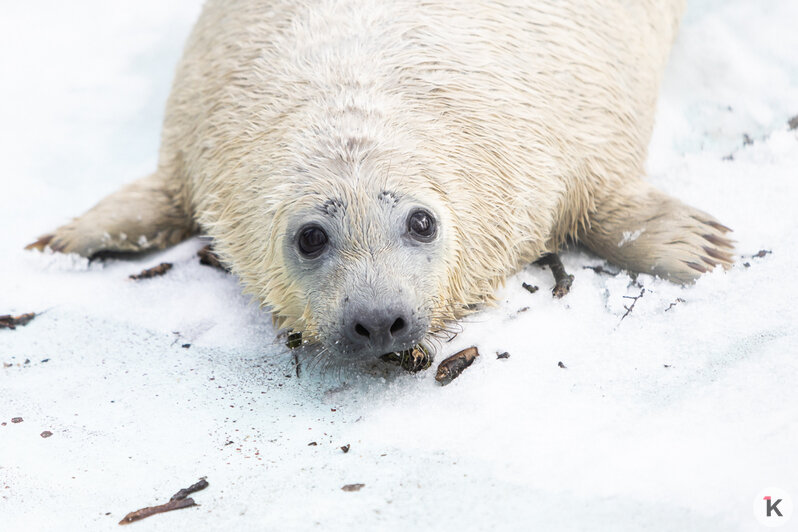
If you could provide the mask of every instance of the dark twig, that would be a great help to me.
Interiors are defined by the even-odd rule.
[[[299,358],[298,354],[295,350],[293,353],[293,361],[295,366],[295,370],[296,376],[299,379],[301,376],[301,362]]]
[[[552,290],[553,297],[560,298],[569,293],[571,287],[574,279],[574,276],[567,273],[558,255],[554,253],[548,253],[537,260],[536,263],[543,266],[549,266],[555,280],[555,284]]]
[[[525,282],[522,282],[522,287],[527,291],[532,294],[538,291],[539,287],[534,285],[531,285]]]
[[[683,303],[686,301],[685,300],[681,298],[677,298],[675,301],[671,302],[667,308],[666,307],[665,312],[667,312],[668,311],[679,303]]]
[[[187,488],[181,489],[171,497],[170,501],[164,504],[150,507],[146,507],[127,514],[118,524],[122,525],[128,524],[164,512],[196,506],[195,502],[192,498],[188,498],[188,495],[206,488],[209,484],[204,477],[196,483]]]
[[[595,266],[583,266],[583,269],[588,269],[592,270],[599,275],[604,274],[611,276],[616,276],[621,272],[617,271],[612,271],[608,270],[600,265]]]
[[[133,280],[149,279],[157,276],[161,276],[168,272],[172,268],[173,264],[164,262],[152,268],[146,269],[137,274],[130,275],[129,278]]]
[[[37,316],[37,313],[32,312],[16,316],[8,315],[0,315],[0,329],[7,328],[12,330],[19,326],[25,326]]]
[[[751,255],[744,255],[740,258],[763,258],[769,254],[773,254],[771,250],[762,249],[755,254]],[[745,261],[743,264],[744,267],[748,268],[751,266],[750,262]]]
[[[218,256],[213,250],[212,246],[208,244],[197,252],[200,259],[200,264],[216,268],[224,271],[229,273],[229,270],[220,260]]]
[[[204,476],[196,483],[187,488],[184,488],[180,490],[171,497],[170,501],[185,499],[189,495],[198,491],[205,489],[209,484]]]
[[[136,521],[161,513],[189,507],[196,506],[195,501],[191,498],[185,498],[187,499],[172,500],[164,504],[156,506],[143,508],[133,512],[128,513],[119,523],[121,525],[129,524]]]
[[[644,296],[645,288],[642,288],[640,294],[637,296],[623,296],[623,298],[629,299],[633,300],[632,304],[628,307],[624,305],[625,310],[626,308],[626,313],[622,316],[621,321],[630,314],[635,306],[637,301]]]
[[[300,379],[301,371],[301,363],[298,350],[302,345],[302,332],[289,332],[286,341],[286,347],[292,351],[293,360],[295,367],[296,377]]]

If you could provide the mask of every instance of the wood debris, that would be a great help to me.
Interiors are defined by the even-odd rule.
[[[0,329],[6,328],[12,330],[19,326],[24,326],[34,319],[37,315],[36,313],[27,313],[16,316],[8,315],[0,315]]]
[[[127,524],[164,512],[196,506],[195,502],[192,498],[188,498],[188,495],[197,491],[204,489],[209,485],[206,479],[203,477],[196,483],[187,488],[181,489],[171,497],[170,501],[161,505],[143,508],[127,514],[118,524],[123,525]]]
[[[534,285],[531,285],[523,281],[522,286],[522,287],[530,293],[534,293],[538,291],[539,287]]]
[[[209,244],[204,247],[197,252],[197,255],[200,259],[200,264],[216,268],[229,273],[229,270],[220,260],[218,256],[213,250],[212,246]]]
[[[435,378],[441,385],[446,385],[459,376],[466,368],[470,366],[479,355],[478,351],[476,347],[469,347],[447,358],[440,363],[437,370]]]
[[[623,296],[623,298],[628,299],[633,299],[632,304],[629,306],[623,305],[626,310],[625,314],[621,317],[621,321],[630,314],[633,310],[638,300],[642,298],[645,292],[645,288],[641,288],[640,294],[637,296]]]
[[[128,277],[133,280],[138,280],[147,279],[163,275],[169,271],[173,266],[171,263],[164,262],[155,267],[143,270],[138,274],[133,274]]]
[[[566,272],[559,256],[554,253],[548,253],[537,260],[536,263],[543,266],[549,266],[555,280],[555,284],[552,290],[553,297],[561,298],[568,294],[573,283],[574,276]]]

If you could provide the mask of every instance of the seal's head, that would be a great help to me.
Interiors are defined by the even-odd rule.
[[[441,267],[447,232],[438,202],[420,191],[414,193],[399,186],[394,187],[344,186],[342,182],[334,193],[324,196],[314,195],[312,201],[302,201],[288,218],[283,240],[283,259],[288,269],[294,273],[296,286],[306,303],[304,318],[306,329],[311,329],[320,342],[331,351],[352,359],[360,359],[408,349],[421,342],[428,332],[435,316],[436,300],[445,271]]]
[[[350,137],[284,167],[285,180],[278,191],[271,190],[260,206],[267,209],[271,231],[249,237],[269,244],[271,249],[259,248],[259,269],[251,262],[238,272],[245,282],[258,288],[257,294],[271,309],[280,326],[302,332],[303,339],[319,345],[329,357],[346,364],[412,348],[439,330],[447,317],[445,305],[455,231],[445,196],[419,165],[406,162],[400,167],[392,165],[393,157],[366,141]],[[254,254],[256,247],[248,244],[247,249]]]

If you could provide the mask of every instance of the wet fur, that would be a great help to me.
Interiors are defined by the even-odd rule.
[[[580,0],[552,2],[318,0],[314,1],[210,0],[188,41],[169,99],[157,172],[109,197],[81,217],[42,238],[35,246],[90,255],[106,250],[140,251],[168,246],[199,230],[211,236],[218,255],[283,326],[321,335],[318,315],[341,304],[341,286],[309,286],[288,258],[291,215],[304,210],[336,208],[346,220],[352,263],[379,252],[372,244],[384,236],[368,233],[375,209],[391,195],[412,194],[435,207],[444,231],[441,250],[421,284],[418,310],[430,313],[434,331],[493,298],[494,290],[510,274],[569,240],[581,242],[599,255],[623,267],[686,283],[716,265],[730,265],[731,242],[724,237],[728,229],[706,214],[656,190],[641,178],[660,79],[683,7],[682,0]]]

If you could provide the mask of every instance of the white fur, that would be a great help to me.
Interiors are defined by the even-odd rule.
[[[219,254],[257,297],[287,326],[311,331],[317,326],[307,286],[287,264],[285,238],[290,215],[331,198],[343,198],[350,208],[352,262],[366,252],[373,197],[384,189],[406,191],[431,204],[441,214],[445,249],[432,274],[436,316],[454,318],[466,312],[465,305],[491,302],[496,286],[520,267],[574,239],[622,266],[686,282],[716,263],[728,264],[726,229],[711,217],[662,194],[641,180],[659,82],[683,7],[683,0],[577,0],[544,2],[479,0],[320,0],[316,1],[210,0],[189,40],[170,95],[157,176],[173,194],[171,210],[184,212],[183,228],[195,223],[213,238]],[[56,232],[53,240],[64,251],[97,250],[72,244],[68,233]],[[150,246],[166,245],[151,233],[127,230],[129,246],[143,235]],[[109,225],[90,218],[83,232]],[[636,239],[623,236],[639,229]]]

